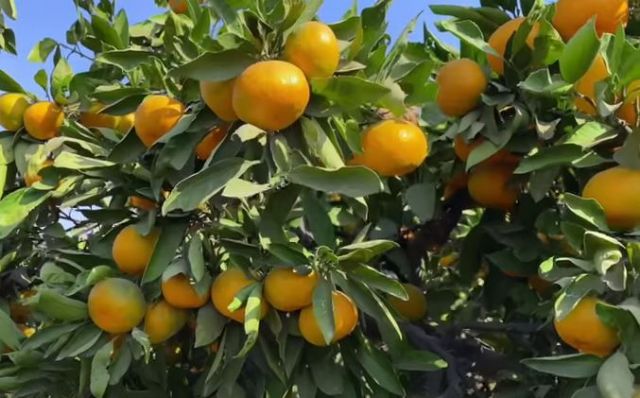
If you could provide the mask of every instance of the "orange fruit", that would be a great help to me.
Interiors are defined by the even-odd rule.
[[[146,312],[144,322],[144,330],[152,344],[162,343],[172,337],[184,327],[188,319],[188,312],[183,309],[174,308],[163,299],[150,305]]]
[[[585,297],[578,304],[567,316],[560,320],[556,319],[554,322],[555,329],[561,339],[570,346],[583,353],[595,355],[601,357],[605,357],[609,355],[617,348],[620,343],[616,331],[603,323],[598,316],[596,310],[596,304],[603,303],[594,297]]]
[[[451,267],[457,264],[459,260],[459,254],[455,253],[451,253],[440,258],[438,265],[442,267],[447,268]]]
[[[575,87],[577,92],[590,99],[594,102],[596,101],[596,87],[598,83],[608,78],[610,75],[606,62],[603,56],[599,54],[594,60],[592,64],[585,74],[576,83]],[[578,109],[583,112],[590,115],[596,115],[596,108],[587,100],[579,97],[575,99],[575,104]]]
[[[464,58],[458,60],[450,61],[440,68],[437,78],[438,88],[437,103],[443,113],[448,116],[455,117],[463,116],[478,106],[481,100],[481,96],[487,87],[488,82],[483,70],[477,63],[469,59]]]
[[[89,110],[80,114],[79,121],[82,125],[88,128],[103,128],[116,129],[120,120],[120,118],[116,116],[100,113],[105,107],[105,105],[100,103],[94,103]]]
[[[630,83],[626,91],[626,97],[622,106],[617,110],[617,116],[627,122],[631,126],[635,127],[637,123],[637,111],[638,101],[640,98],[640,80],[637,80]]]
[[[197,159],[203,160],[207,160],[209,157],[225,138],[228,131],[229,125],[220,125],[213,128],[204,138],[197,146],[195,151]]]
[[[451,180],[446,183],[443,194],[442,198],[446,201],[452,198],[455,194],[461,190],[465,189],[467,187],[468,179],[468,175],[464,172],[457,172],[451,179]]]
[[[30,103],[29,97],[23,94],[15,93],[8,93],[0,96],[0,125],[8,131],[17,131],[24,125],[23,116]]]
[[[512,36],[517,32],[521,25],[525,22],[525,18],[521,17],[509,21],[500,26],[490,37],[488,43],[501,57],[497,57],[493,55],[488,54],[488,61],[493,71],[500,75],[504,74],[504,62],[503,58],[505,54],[508,44]],[[535,40],[539,33],[540,26],[535,22],[526,40],[527,45],[532,49],[534,48]]]
[[[136,229],[134,225],[129,225],[121,230],[115,238],[112,249],[112,256],[118,267],[123,273],[131,275],[139,276],[143,274],[152,256],[161,231],[156,227],[148,236],[142,236]]]
[[[351,299],[345,294],[335,290],[332,295],[334,322],[335,329],[333,343],[337,342],[351,334],[357,325],[358,321],[358,309]],[[313,305],[303,309],[300,313],[298,324],[301,334],[306,341],[317,346],[327,346],[317,321],[313,309]]]
[[[54,160],[48,159],[40,164],[33,165],[31,162],[28,164],[28,168],[25,174],[24,178],[25,186],[30,187],[38,182],[42,181],[43,177],[39,174],[41,170],[50,167],[54,164]]]
[[[229,311],[228,307],[232,302],[234,298],[241,290],[250,285],[258,282],[248,278],[242,270],[235,267],[231,267],[217,276],[214,281],[211,288],[211,297],[214,307],[223,315],[237,322],[243,323],[245,318],[245,308],[244,306],[234,311]],[[265,317],[268,310],[268,306],[264,298],[261,302],[261,313],[260,318]]]
[[[632,229],[640,225],[640,208],[638,205],[638,199],[640,192],[640,170],[635,170],[617,166],[598,173],[591,178],[584,187],[582,194],[583,197],[597,200],[603,208],[609,225],[611,228],[619,230],[627,230]]]
[[[409,321],[417,321],[421,320],[426,316],[427,310],[427,300],[422,290],[418,286],[406,283],[403,285],[408,294],[408,299],[404,300],[391,296],[388,299],[389,304],[401,315]]]
[[[60,129],[64,121],[64,114],[62,109],[54,103],[50,102],[37,102],[27,108],[23,115],[24,125],[29,135],[34,138],[40,140],[47,140],[59,135]]]
[[[205,103],[209,108],[219,118],[224,121],[229,122],[236,121],[238,117],[233,107],[233,93],[236,79],[232,79],[225,81],[200,81],[200,93]]]
[[[392,119],[380,122],[370,127],[364,132],[362,148],[363,152],[353,158],[351,163],[368,167],[383,176],[401,176],[411,173],[421,165],[429,153],[429,147],[426,135],[418,126],[406,121]]]
[[[477,167],[471,172],[468,183],[468,189],[471,196],[477,203],[484,207],[508,211],[513,207],[519,195],[519,188],[509,182],[513,176],[514,166],[507,164],[482,164]]]
[[[572,38],[578,30],[586,24],[594,17],[596,17],[596,31],[600,37],[605,33],[615,33],[619,26],[626,26],[629,16],[629,9],[628,0],[559,0],[556,4],[556,11],[553,20],[553,25],[566,42]]]
[[[327,78],[332,76],[336,71],[338,67],[340,59],[340,50],[337,38],[334,33],[328,25],[315,21],[310,21],[301,25],[293,32],[287,38],[284,48],[283,59],[299,67],[304,73],[308,79],[317,78]]]
[[[187,0],[169,0],[169,6],[173,12],[179,14],[183,14],[187,12],[188,10]]]
[[[176,308],[191,309],[199,308],[205,305],[209,299],[209,293],[205,291],[202,295],[198,293],[194,285],[191,284],[189,278],[183,274],[178,274],[162,282],[162,293],[165,300],[171,305]]]
[[[140,104],[135,113],[134,122],[136,132],[140,139],[146,147],[151,147],[155,142],[174,128],[185,112],[185,106],[179,101],[163,95],[150,95]]]
[[[102,330],[112,334],[127,333],[135,327],[143,320],[146,309],[146,305],[144,297],[139,287],[129,280],[120,278],[108,278],[96,284],[91,290],[88,299],[88,309],[91,320]]]
[[[318,277],[316,273],[312,272],[307,275],[295,273],[292,268],[275,268],[269,272],[264,281],[264,296],[271,306],[283,312],[290,312],[298,310],[311,305],[313,292],[317,283]]]
[[[302,116],[310,100],[310,90],[305,76],[302,70],[293,64],[282,61],[273,60],[271,61],[262,61],[249,66],[235,81],[232,101],[233,107],[240,120],[267,131],[277,131],[290,126]]]
[[[131,114],[124,115],[120,117],[119,116],[118,122],[115,128],[121,133],[124,134],[128,133],[134,126],[135,122],[135,113],[129,113]]]
[[[132,207],[142,210],[150,211],[155,209],[156,205],[155,201],[146,198],[141,196],[131,196],[129,199],[129,205]]]

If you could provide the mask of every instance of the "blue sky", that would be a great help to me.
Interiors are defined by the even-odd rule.
[[[31,48],[41,39],[45,37],[50,37],[64,42],[65,32],[75,19],[75,9],[71,0],[17,0],[18,16],[18,21],[9,21],[9,25],[14,29],[17,38],[18,56],[0,53],[0,68],[15,78],[27,89],[41,96],[41,90],[33,81],[33,76],[43,65],[30,63],[26,58]],[[428,6],[434,4],[465,5],[469,6],[478,4],[479,0],[395,0],[391,7],[388,17],[390,34],[395,37],[402,31],[407,23],[418,13],[423,12],[420,20],[428,22],[431,26],[436,17],[429,13]],[[118,7],[124,8],[127,12],[131,23],[142,21],[148,17],[163,11],[155,6],[153,0],[122,0],[117,2]],[[323,21],[334,22],[338,20],[351,2],[347,0],[325,0],[320,16]],[[75,71],[81,71],[86,68],[86,64],[76,57],[70,59]],[[375,0],[360,0],[360,6],[365,7],[373,4]],[[43,66],[49,72],[52,67],[50,62]],[[417,29],[416,37],[420,37],[420,29]]]

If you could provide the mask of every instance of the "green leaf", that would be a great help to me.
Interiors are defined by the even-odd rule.
[[[310,153],[320,160],[325,167],[337,169],[345,166],[343,159],[331,140],[327,136],[318,122],[314,119],[304,117],[300,119],[302,126],[303,135],[308,146]]]
[[[167,267],[176,255],[179,247],[182,243],[187,229],[187,224],[183,222],[174,222],[163,226],[152,256],[146,269],[141,282],[145,284],[152,282],[161,277]]]
[[[37,43],[32,49],[29,54],[27,58],[30,62],[39,63],[45,62],[51,53],[58,45],[57,41],[53,39],[49,38],[45,38]]]
[[[321,96],[332,102],[336,106],[350,110],[356,109],[365,104],[375,104],[386,95],[390,92],[390,89],[381,84],[372,82],[355,76],[335,76],[330,78],[318,78],[312,79],[311,84],[312,90],[314,94]]]
[[[514,173],[517,174],[525,174],[530,172],[544,169],[555,166],[565,165],[569,164],[583,156],[582,148],[577,145],[559,145],[541,149],[540,151],[532,155],[522,159]]]
[[[0,0],[0,7],[5,14],[11,18],[11,19],[16,20],[18,16],[17,9],[17,8],[15,4],[15,0]]]
[[[447,368],[448,366],[447,362],[432,352],[424,350],[414,350],[408,347],[399,352],[393,353],[393,359],[392,357],[394,367],[399,370],[425,372],[435,371]]]
[[[258,184],[238,178],[230,180],[226,185],[221,195],[227,198],[249,198],[269,190],[272,188],[270,184]]]
[[[313,312],[326,343],[329,344],[333,341],[335,334],[335,324],[333,306],[333,287],[330,282],[325,279],[321,279],[316,286],[313,293]]]
[[[165,215],[174,210],[190,211],[195,209],[203,202],[209,199],[223,189],[230,180],[239,178],[243,174],[250,168],[259,163],[256,161],[249,162],[239,158],[228,158],[212,164],[207,168],[179,182],[172,191],[170,195],[164,203],[161,211]]]
[[[27,218],[32,211],[49,198],[50,192],[36,190],[31,188],[23,188],[13,192],[0,200],[0,239],[4,239]]]
[[[108,161],[95,158],[85,157],[69,151],[63,151],[54,159],[54,167],[59,168],[75,170],[88,170],[109,167],[115,166],[115,163]]]
[[[247,337],[243,346],[239,353],[236,356],[236,358],[246,356],[251,350],[257,341],[259,334],[259,329],[261,318],[262,308],[261,304],[264,299],[262,292],[262,284],[258,283],[255,283],[247,299],[244,311],[245,311],[244,329]]]
[[[73,76],[73,71],[68,61],[64,58],[60,58],[57,63],[51,75],[50,87],[52,96],[57,103],[64,104],[68,103],[67,92]]]
[[[125,43],[123,43],[122,38],[114,28],[108,19],[98,14],[93,14],[91,22],[93,29],[93,31],[97,39],[105,43],[118,49],[125,49]]]
[[[5,71],[0,70],[0,91],[11,93],[27,93],[22,86],[9,75]]]
[[[229,320],[220,314],[210,305],[206,305],[198,310],[195,335],[195,347],[202,347],[214,343],[221,336],[225,326]]]
[[[22,335],[20,331],[15,324],[9,315],[0,308],[0,341],[5,345],[13,349],[17,349],[20,345],[20,339]]]
[[[554,97],[560,95],[568,94],[573,88],[573,84],[564,81],[560,76],[556,75],[551,76],[548,68],[546,68],[537,70],[529,75],[526,79],[518,84],[521,89],[535,95]]]
[[[338,259],[341,263],[360,264],[365,264],[370,262],[381,255],[391,250],[399,247],[398,243],[388,240],[372,240],[341,247],[338,251]]]
[[[310,166],[303,165],[297,167],[286,175],[293,183],[316,190],[329,193],[338,193],[353,197],[360,197],[382,192],[384,188],[382,181],[378,175],[370,169],[359,166],[348,166],[336,170],[332,170]]]
[[[603,208],[596,200],[583,198],[579,196],[568,193],[565,193],[563,199],[564,202],[570,212],[581,220],[584,221],[600,230],[605,231],[609,230]]]
[[[617,132],[610,126],[596,121],[592,121],[581,125],[571,134],[565,142],[565,144],[570,144],[577,145],[584,149],[589,149],[607,141],[617,138]]]
[[[63,323],[65,324],[54,325],[38,330],[38,332],[24,343],[22,349],[26,351],[35,350],[45,345],[56,341],[61,338],[70,334],[84,324],[78,323]]]
[[[144,50],[125,49],[127,50],[117,50],[100,53],[96,58],[96,62],[100,62],[118,67],[126,71],[131,71],[143,64],[151,63],[155,57],[154,53]]]
[[[83,320],[88,318],[87,303],[67,297],[51,289],[44,288],[40,288],[37,294],[24,300],[24,304],[33,308],[37,311],[42,313],[55,320],[68,321],[74,321]]]
[[[233,49],[214,53],[205,53],[194,60],[170,71],[170,75],[174,77],[187,78],[202,81],[225,81],[236,77],[244,71],[249,66],[256,62],[254,58],[243,52]]]
[[[592,377],[596,375],[603,362],[601,358],[595,356],[583,354],[572,354],[559,356],[532,358],[522,360],[523,364],[539,372],[550,374],[561,377],[579,379]]]
[[[598,53],[600,46],[600,42],[596,33],[595,26],[595,18],[592,18],[589,22],[582,27],[571,39],[565,47],[559,61],[560,71],[563,78],[566,82],[575,83],[585,74],[592,64]]]
[[[413,185],[406,190],[405,198],[409,207],[418,218],[420,222],[425,222],[433,219],[436,208],[436,187],[434,183],[430,182],[424,182]]]
[[[205,271],[205,265],[203,251],[202,235],[199,233],[195,233],[192,237],[189,245],[188,254],[188,258],[192,274],[194,278],[197,282],[203,279]]]
[[[408,300],[408,295],[404,287],[400,282],[369,266],[361,264],[349,271],[349,276],[357,279],[370,287],[398,298],[402,300]]]
[[[315,242],[319,245],[326,246],[333,249],[336,245],[336,238],[335,229],[328,215],[327,209],[319,199],[315,195],[315,194],[307,190],[302,194],[302,204],[304,211],[305,226],[311,233]]]
[[[562,292],[555,301],[554,307],[556,320],[561,320],[567,316],[579,303],[583,298],[593,292],[601,293],[605,290],[604,285],[599,276],[591,274],[582,274],[574,279]]]
[[[499,57],[501,56],[486,42],[485,43],[483,34],[477,24],[469,20],[457,20],[454,19],[442,21],[437,23],[439,29],[450,32],[464,43],[482,52]]]
[[[374,381],[381,387],[393,394],[404,396],[405,394],[404,389],[390,361],[385,354],[375,348],[367,342],[362,342],[357,351],[357,357],[360,364]]]
[[[108,368],[111,361],[111,356],[113,349],[113,342],[111,340],[98,350],[92,360],[91,365],[90,390],[93,395],[98,398],[102,398],[106,391],[110,378]]]
[[[68,341],[62,348],[58,354],[57,360],[78,356],[86,351],[94,345],[102,335],[102,331],[92,324],[87,324],[87,325],[75,331],[74,333]]]
[[[629,362],[625,355],[620,352],[616,352],[603,363],[597,375],[596,381],[601,394],[605,397],[630,397],[634,395],[635,388],[634,385],[634,376],[629,368]]]

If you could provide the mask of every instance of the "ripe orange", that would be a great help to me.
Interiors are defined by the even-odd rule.
[[[290,312],[298,310],[311,305],[313,292],[317,283],[318,277],[316,273],[312,272],[307,275],[295,273],[293,269],[289,268],[274,268],[267,276],[264,281],[264,296],[271,306],[283,312]]]
[[[38,140],[46,140],[58,136],[60,128],[64,121],[64,114],[62,109],[56,104],[49,102],[37,102],[27,108],[23,115],[24,125],[29,135]]]
[[[442,267],[447,268],[451,267],[457,264],[459,259],[459,254],[454,252],[454,253],[449,254],[444,256],[439,260],[438,265]]]
[[[211,81],[200,81],[200,93],[205,103],[209,108],[213,112],[223,121],[230,122],[237,120],[238,117],[233,107],[233,93],[236,79],[229,79],[231,80],[217,82]]]
[[[163,299],[150,305],[146,312],[144,324],[144,330],[152,344],[162,343],[172,337],[184,327],[188,319],[188,312],[183,309],[174,308]]]
[[[605,33],[615,33],[619,26],[626,26],[629,16],[629,9],[628,0],[559,0],[556,4],[556,12],[552,22],[554,26],[566,42],[572,38],[579,29],[586,24],[594,17],[596,17],[596,31],[600,37]]]
[[[82,125],[88,128],[104,128],[115,129],[118,125],[119,121],[119,117],[107,114],[101,113],[101,111],[105,108],[104,104],[98,103],[94,103],[89,110],[80,114],[79,121]]]
[[[284,49],[283,59],[299,67],[304,73],[308,79],[317,78],[326,78],[330,77],[334,74],[338,67],[340,59],[340,50],[337,38],[329,26],[316,21],[310,21],[301,25],[287,38]]]
[[[637,80],[630,83],[626,91],[626,97],[622,106],[617,110],[617,116],[625,121],[634,128],[637,123],[637,107],[639,102],[640,96],[640,80]]]
[[[23,94],[15,93],[8,93],[0,96],[0,125],[9,131],[17,131],[24,125],[23,116],[30,103],[29,97]]]
[[[88,309],[91,320],[101,329],[109,333],[116,334],[129,332],[141,322],[144,317],[146,309],[146,305],[144,297],[139,287],[129,280],[120,278],[108,278],[96,284],[91,290],[88,299]]]
[[[583,197],[597,200],[603,208],[609,225],[612,228],[620,230],[626,230],[634,228],[640,224],[640,208],[638,205],[638,199],[640,192],[640,170],[635,170],[617,166],[598,173],[591,178],[584,187],[582,195]]]
[[[129,225],[121,230],[115,238],[112,249],[112,256],[118,267],[122,272],[126,274],[139,276],[143,274],[153,254],[160,232],[158,228],[154,229],[149,235],[143,236],[137,231],[134,225]]]
[[[612,353],[620,343],[616,331],[603,323],[598,316],[596,310],[596,305],[602,302],[594,297],[585,297],[578,304],[566,317],[560,320],[555,319],[554,324],[556,331],[561,339],[570,346],[583,353],[595,355],[601,357],[605,357]]]
[[[146,147],[151,147],[155,142],[174,128],[185,112],[185,106],[179,101],[163,95],[150,95],[138,107],[135,114],[135,129],[137,134]]]
[[[388,299],[389,304],[401,315],[409,321],[417,321],[421,320],[426,316],[427,310],[427,300],[422,290],[418,287],[407,283],[403,285],[408,294],[408,298],[407,301],[391,296]]]
[[[513,207],[519,195],[519,188],[509,182],[513,175],[514,167],[509,164],[482,164],[475,168],[470,175],[468,185],[468,189],[471,196],[477,203],[485,207],[495,209],[499,209],[507,211]]]
[[[24,176],[24,181],[26,186],[30,187],[36,183],[42,181],[43,177],[39,174],[41,170],[52,166],[55,161],[48,159],[43,162],[38,164],[34,164],[31,162],[29,162],[27,171]]]
[[[135,113],[132,113],[119,117],[118,122],[115,128],[121,133],[124,134],[128,133],[134,126],[135,122]]]
[[[195,150],[197,158],[201,160],[207,160],[209,157],[225,138],[229,128],[229,126],[225,124],[226,125],[219,125],[213,128],[204,138],[197,146]]]
[[[363,143],[363,153],[354,157],[351,163],[366,166],[384,176],[401,176],[411,173],[421,165],[429,153],[429,147],[426,135],[420,128],[409,122],[398,120],[385,120],[370,127],[364,132]]]
[[[150,211],[155,209],[156,208],[156,204],[154,201],[141,196],[131,196],[129,199],[129,205],[132,207],[142,210]]]
[[[608,78],[610,74],[605,60],[602,55],[598,55],[594,60],[587,72],[578,81],[575,86],[577,92],[581,94],[595,102],[596,98],[596,87],[598,83]],[[583,112],[590,115],[596,115],[596,108],[587,100],[583,98],[576,98],[575,104],[578,109]]]
[[[351,299],[345,293],[334,291],[332,295],[334,322],[335,329],[333,343],[337,342],[351,334],[357,325],[358,321],[358,309]],[[306,341],[317,346],[327,346],[313,311],[313,305],[303,309],[300,313],[298,324],[301,334]]]
[[[223,315],[238,322],[243,323],[245,318],[245,306],[233,311],[229,311],[228,307],[232,302],[234,298],[241,290],[250,285],[258,282],[248,278],[242,270],[235,267],[231,267],[217,276],[212,285],[211,290],[211,299],[216,309]],[[264,298],[261,302],[261,318],[265,317],[269,307]]]
[[[181,14],[185,14],[188,10],[188,6],[186,0],[169,0],[169,5],[171,9],[174,13]]]
[[[488,61],[493,71],[500,75],[504,74],[504,62],[503,58],[507,49],[507,45],[513,35],[517,32],[521,25],[525,22],[525,18],[522,17],[513,19],[500,26],[490,37],[488,43],[501,57],[497,57],[493,55],[488,55]],[[540,25],[536,22],[527,37],[526,44],[532,49],[534,48],[535,40],[539,33]]]
[[[176,308],[191,309],[199,308],[205,305],[209,299],[209,293],[205,291],[204,294],[199,294],[194,285],[191,284],[189,278],[183,274],[178,274],[163,282],[161,287],[164,299],[171,305]]]
[[[310,100],[310,90],[305,76],[302,70],[289,62],[271,60],[259,62],[250,66],[237,78],[234,86],[232,103],[235,112],[241,120],[265,130],[274,132],[288,127],[302,116]]]
[[[478,106],[481,100],[481,96],[487,87],[488,82],[483,70],[477,63],[469,59],[462,59],[448,62],[439,70],[437,79],[438,87],[437,103],[444,114],[453,117],[459,117],[466,114]]]

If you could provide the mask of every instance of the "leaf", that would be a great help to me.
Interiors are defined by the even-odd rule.
[[[561,77],[556,75],[552,76],[551,75],[548,68],[540,69],[532,73],[523,81],[517,84],[519,88],[532,94],[537,95],[555,97],[555,96],[568,94],[573,88],[572,84],[564,81]]]
[[[592,64],[599,50],[600,44],[595,27],[595,18],[592,18],[589,22],[582,27],[570,40],[566,45],[559,61],[560,71],[565,81],[571,83],[575,83],[585,74]]]
[[[176,255],[179,247],[182,243],[188,226],[185,222],[174,222],[163,226],[152,256],[146,269],[142,279],[142,284],[146,284],[152,282],[161,277],[167,267]]]
[[[270,184],[258,184],[245,180],[238,178],[236,178],[231,180],[226,184],[221,196],[228,198],[248,198],[252,197],[269,190],[272,188]]]
[[[341,263],[364,264],[368,263],[379,256],[391,250],[399,247],[398,243],[388,240],[372,240],[341,247],[338,251],[338,259]]]
[[[195,233],[192,237],[189,245],[188,254],[188,258],[192,274],[197,283],[203,278],[205,271],[205,267],[203,251],[202,235],[199,233]]]
[[[91,365],[90,390],[93,395],[98,398],[102,398],[104,395],[108,386],[110,377],[108,367],[111,361],[111,356],[113,349],[113,342],[111,340],[98,350],[92,360]]]
[[[336,170],[332,170],[310,166],[303,165],[297,167],[286,175],[293,183],[307,187],[316,190],[329,193],[340,193],[354,198],[358,197],[367,196],[384,191],[384,186],[379,176],[374,172],[367,168],[359,166],[348,166]]]
[[[4,311],[0,308],[0,341],[5,345],[13,349],[17,349],[20,345],[20,338],[22,335],[20,331],[9,315]]]
[[[314,119],[304,117],[300,119],[302,126],[303,135],[308,146],[310,153],[322,161],[323,166],[330,168],[337,169],[345,166],[343,159],[331,140],[327,136],[318,122]]]
[[[124,49],[125,45],[122,41],[120,36],[114,28],[108,19],[98,14],[91,14],[91,24],[96,38],[105,43],[118,49]]]
[[[195,335],[195,347],[202,347],[214,343],[221,336],[225,326],[229,320],[220,314],[210,305],[206,305],[198,310]]]
[[[565,142],[565,144],[572,144],[577,145],[584,149],[590,149],[602,143],[617,138],[617,132],[608,125],[595,121],[591,121],[579,126],[568,138]]]
[[[311,80],[311,85],[313,93],[323,97],[332,102],[337,106],[347,109],[356,109],[365,104],[370,103],[376,103],[391,91],[390,89],[378,83],[376,83],[354,76],[336,76],[329,78],[316,78]]]
[[[54,325],[38,330],[38,332],[24,343],[22,349],[26,351],[35,350],[46,344],[54,342],[62,337],[70,334],[83,325],[79,323],[66,323],[64,324]]]
[[[170,71],[170,75],[174,77],[188,78],[200,81],[225,81],[236,77],[241,73],[249,66],[256,62],[254,58],[245,53],[234,49],[213,53],[205,53],[194,60]]]
[[[414,350],[409,348],[405,348],[399,352],[395,353],[392,359],[394,367],[399,370],[410,371],[429,372],[447,368],[448,366],[447,362],[432,352],[424,350]]]
[[[376,383],[381,387],[393,394],[404,396],[404,389],[389,359],[380,351],[375,348],[367,342],[362,342],[357,351],[357,357],[360,364]]]
[[[31,188],[23,188],[15,191],[0,200],[0,239],[4,239],[27,218],[32,211],[50,197],[50,192],[36,190]]]
[[[67,151],[63,151],[54,159],[54,167],[59,168],[75,170],[86,170],[109,167],[115,166],[115,163],[109,161],[86,157]]]
[[[592,377],[596,375],[603,362],[601,358],[595,356],[583,354],[572,354],[559,356],[532,358],[522,360],[523,364],[539,372],[550,374],[561,377],[579,379]]]
[[[403,300],[408,300],[408,295],[402,284],[396,280],[391,278],[383,273],[369,266],[361,264],[349,272],[349,276],[359,280],[371,288],[373,288]]]
[[[125,49],[127,50],[118,50],[102,52],[96,58],[96,62],[100,62],[118,67],[126,71],[131,71],[143,64],[151,63],[155,57],[154,53],[144,50]]]
[[[85,352],[95,344],[102,335],[102,331],[92,324],[88,324],[83,327],[75,331],[71,338],[68,341],[62,348],[58,354],[57,359],[58,361],[63,359],[77,356]]]
[[[227,158],[210,165],[209,167],[181,181],[177,184],[163,205],[162,212],[165,215],[174,210],[179,210],[190,211],[198,207],[202,202],[207,200],[219,192],[230,180],[238,178],[250,168],[259,163],[255,161],[251,162],[238,158]]]
[[[26,93],[25,89],[16,81],[9,75],[5,71],[0,70],[0,91],[12,93]]]
[[[5,14],[11,18],[11,19],[16,20],[18,16],[17,9],[17,8],[15,4],[15,0],[0,0],[0,7]]]
[[[315,242],[319,245],[326,246],[333,249],[336,245],[336,238],[335,229],[328,215],[327,210],[321,201],[311,191],[305,191],[302,196],[302,204],[304,211],[305,226],[311,233]]]
[[[540,170],[550,167],[569,164],[583,156],[582,149],[576,145],[558,145],[542,149],[538,152],[521,160],[521,161],[514,173],[517,174],[525,174],[533,171]]]
[[[601,394],[605,397],[610,398],[620,398],[633,396],[635,391],[634,382],[634,376],[629,368],[629,362],[623,353],[616,352],[607,359],[601,367],[597,375],[596,382]]]
[[[84,320],[88,318],[87,303],[67,297],[54,290],[46,288],[39,288],[37,294],[24,300],[24,305],[29,306],[55,320],[68,321],[73,321]]]
[[[565,193],[563,198],[565,204],[570,212],[581,220],[584,221],[600,230],[605,231],[609,230],[603,208],[596,200],[592,199],[583,198],[579,196],[568,193]]]
[[[583,298],[593,292],[603,293],[604,287],[602,280],[597,275],[589,274],[582,274],[574,279],[562,292],[555,301],[554,307],[556,320],[561,320],[567,316],[579,303]]]
[[[264,300],[262,292],[262,284],[258,283],[255,283],[246,301],[246,304],[244,310],[245,313],[244,326],[245,333],[247,337],[243,346],[239,353],[236,356],[236,358],[243,357],[249,353],[255,344],[258,338],[262,311],[262,300]]]
[[[409,207],[422,223],[431,220],[435,214],[437,197],[436,199],[436,187],[434,183],[428,182],[425,182],[413,185],[406,190],[405,198]]]
[[[322,279],[318,281],[313,293],[313,313],[320,329],[325,342],[329,344],[332,342],[335,336],[335,323],[333,305],[333,287],[329,281],[325,279]]]
[[[50,54],[58,45],[57,41],[53,39],[49,38],[45,38],[38,42],[32,49],[28,55],[27,58],[30,62],[39,63],[45,62]]]
[[[482,32],[477,24],[469,20],[457,20],[453,19],[438,22],[436,26],[440,29],[451,33],[464,43],[482,52],[499,57],[501,56],[488,44],[484,41]]]

